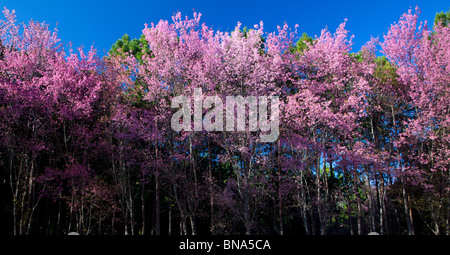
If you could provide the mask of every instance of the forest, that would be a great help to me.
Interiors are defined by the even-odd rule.
[[[100,57],[95,48],[66,49],[58,37],[58,31],[44,22],[17,23],[15,12],[4,8],[0,26],[0,184],[1,193],[0,230],[5,235],[65,235],[73,231],[85,235],[363,235],[374,232],[384,235],[449,235],[450,228],[450,12],[437,14],[433,23],[419,20],[420,10],[416,7],[399,16],[381,38],[372,38],[358,51],[352,48],[354,36],[348,33],[345,21],[333,30],[324,29],[314,38],[285,24],[274,31],[265,32],[263,22],[248,29],[238,22],[233,32],[215,30],[202,23],[200,12],[186,18],[177,12],[170,21],[164,20],[143,26],[141,38],[131,39],[127,34],[118,39],[106,56]],[[260,137],[266,130],[250,130],[249,118],[244,120],[245,131],[173,130],[170,120],[177,109],[171,107],[172,100],[179,95],[193,96],[195,89],[201,89],[203,98],[210,96],[277,96],[279,100],[279,135],[275,142],[262,142]],[[200,109],[200,116],[208,111]]]

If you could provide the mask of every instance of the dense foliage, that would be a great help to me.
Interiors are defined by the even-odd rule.
[[[200,23],[200,14],[194,13],[193,19],[175,14],[172,21],[161,21],[144,28],[140,39],[131,39],[126,35],[118,40],[106,57],[100,59],[93,47],[87,53],[81,48],[66,52],[59,42],[56,30],[50,31],[47,24],[31,21],[27,24],[16,24],[14,12],[4,8],[5,19],[0,21],[0,126],[1,230],[7,234],[64,234],[74,231],[84,234],[364,234],[375,231],[384,234],[450,234],[450,159],[450,28],[447,24],[449,14],[439,14],[432,29],[418,20],[419,10],[410,10],[392,25],[382,39],[373,38],[358,52],[352,51],[352,39],[343,22],[333,33],[324,28],[316,39],[304,34],[297,40],[297,25],[293,30],[286,25],[271,33],[266,33],[262,22],[252,29],[242,28],[240,22],[232,32],[216,31]],[[232,132],[206,131],[174,131],[170,124],[174,111],[170,102],[178,95],[194,96],[196,88],[202,88],[202,96],[240,96],[278,96],[280,100],[279,137],[275,143],[261,143],[259,131],[249,130]]]

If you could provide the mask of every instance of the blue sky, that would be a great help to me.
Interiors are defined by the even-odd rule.
[[[419,6],[421,13],[420,19],[432,22],[436,12],[449,11],[450,5],[449,1],[424,1],[420,0],[408,1],[404,0],[374,1],[357,0],[353,1],[331,1],[313,0],[305,1],[301,0],[293,1],[280,0],[276,1],[245,1],[241,0],[217,1],[184,1],[170,0],[164,1],[120,0],[99,1],[93,0],[61,0],[57,1],[43,0],[0,0],[0,6],[16,10],[17,17],[19,22],[25,22],[31,19],[39,21],[45,21],[50,24],[52,29],[58,23],[59,36],[65,44],[72,41],[74,48],[82,45],[87,49],[93,44],[101,55],[110,48],[113,43],[125,33],[133,37],[139,37],[145,23],[157,22],[162,19],[169,20],[174,12],[181,11],[183,16],[192,16],[193,10],[202,13],[202,21],[209,26],[222,31],[232,31],[239,20],[245,26],[251,27],[263,20],[266,32],[271,32],[275,30],[277,25],[283,25],[286,21],[290,27],[299,24],[299,36],[303,32],[307,32],[310,36],[319,35],[322,28],[327,27],[333,32],[346,17],[348,19],[347,26],[351,34],[355,34],[353,51],[359,50],[364,43],[369,40],[371,35],[382,37],[392,23],[398,20],[401,14],[407,11],[409,7]]]

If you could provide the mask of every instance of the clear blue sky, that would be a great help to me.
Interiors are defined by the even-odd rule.
[[[217,1],[185,1],[171,0],[161,1],[127,0],[118,1],[114,0],[105,1],[87,0],[61,0],[57,1],[43,0],[0,0],[0,6],[16,10],[19,23],[32,19],[49,23],[52,29],[58,23],[59,36],[65,44],[72,41],[74,48],[83,45],[88,48],[93,44],[98,50],[100,55],[109,50],[112,44],[125,33],[133,37],[139,37],[145,23],[157,22],[161,19],[170,20],[173,13],[180,10],[183,16],[188,15],[192,17],[193,10],[202,13],[202,21],[209,26],[222,31],[231,31],[239,20],[243,25],[251,27],[263,20],[266,31],[270,32],[275,30],[277,25],[283,25],[285,21],[292,27],[299,23],[299,36],[303,32],[307,32],[310,36],[319,35],[322,28],[327,27],[333,32],[346,17],[348,19],[347,26],[351,34],[355,35],[353,51],[358,51],[363,44],[370,39],[371,35],[380,37],[387,32],[389,25],[398,20],[401,14],[407,11],[409,7],[419,6],[421,13],[420,19],[432,22],[436,12],[448,11],[450,7],[450,1],[430,1],[420,0],[408,1],[404,0],[374,1],[357,0],[353,1],[331,1],[313,0],[305,1],[301,0],[293,1],[280,0],[274,1],[245,1],[241,0]]]

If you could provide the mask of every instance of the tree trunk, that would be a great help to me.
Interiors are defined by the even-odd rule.
[[[145,185],[144,181],[142,181],[141,188],[141,208],[142,218],[141,235],[145,235],[145,225],[146,221],[145,212]]]
[[[411,235],[415,235],[414,224],[412,212],[412,209],[410,196],[408,193],[407,197],[408,207],[408,215],[411,226]]]
[[[386,234],[388,235],[389,233],[386,211],[386,207],[385,198],[386,193],[385,189],[384,180],[382,176],[380,183],[380,188],[379,186],[380,192],[379,202],[380,204],[380,233],[381,235]]]
[[[351,213],[351,202],[349,196],[348,197],[348,205],[347,209],[348,219],[349,223],[350,235],[354,235],[352,220]]]
[[[309,226],[308,215],[306,204],[306,196],[304,188],[304,177],[303,179],[304,171],[302,170],[301,169],[299,174],[300,176],[299,184],[300,182],[300,189],[301,190],[297,191],[297,198],[301,213],[303,221],[303,224],[305,229],[306,235],[310,235],[312,234]]]
[[[359,188],[360,188],[360,184],[359,177],[360,177],[357,170],[357,166],[355,164],[354,168],[355,174],[354,179],[355,191],[357,206],[357,234],[360,235],[362,234],[362,215],[361,200],[361,196]]]
[[[408,232],[408,235],[414,235],[413,224],[412,220],[412,216],[411,211],[409,207],[408,194],[407,196],[406,189],[404,184],[403,177],[401,181],[402,183],[402,194],[404,206],[406,220]]]
[[[321,228],[321,235],[326,235],[327,233],[328,210],[328,201],[329,195],[328,178],[326,170],[326,159],[324,156],[323,161],[323,173],[322,178],[323,176],[324,190],[324,198],[322,204],[322,209]]]
[[[10,157],[9,171],[10,173],[10,184],[11,192],[13,196],[12,206],[13,220],[13,235],[17,235],[17,206],[18,190],[19,189],[15,188],[14,182],[13,163],[13,152],[11,152]]]
[[[284,231],[283,212],[283,207],[282,200],[283,198],[281,192],[282,184],[282,180],[281,173],[282,175],[281,166],[281,149],[280,140],[278,140],[278,165],[277,170],[278,168],[278,185],[279,189],[278,194],[278,199],[279,205],[278,203],[279,213],[279,231],[280,235],[284,235]]]
[[[198,192],[198,185],[197,174],[196,161],[195,154],[192,141],[193,140],[193,136],[192,134],[189,140],[190,158],[190,166],[191,174],[193,175],[194,183],[194,193],[192,199],[188,199],[188,213],[191,225],[191,231],[192,235],[196,235],[196,218],[195,220],[197,198],[199,197]]]
[[[319,234],[322,234],[322,223],[321,225],[322,219],[322,205],[321,196],[320,173],[320,154],[318,151],[317,155],[316,164],[316,191],[317,207],[316,205],[319,223]]]
[[[168,214],[168,235],[172,235],[172,206],[171,201],[169,201]]]
[[[357,195],[357,207],[358,211],[357,220],[357,229],[358,235],[361,235],[362,233],[362,220],[361,203],[360,198],[358,193]]]
[[[183,235],[188,235],[188,229],[187,224],[186,217],[180,210],[180,234]]]
[[[134,200],[132,196],[132,188],[130,172],[125,168],[125,162],[122,163],[123,167],[123,171],[127,173],[127,197],[127,203],[130,219],[130,223],[131,235],[135,235],[135,231],[134,212]]]
[[[248,203],[248,201],[247,200],[244,206],[244,215],[245,227],[246,235],[251,235],[251,228],[250,213],[250,207]]]
[[[447,209],[444,208],[445,212],[446,210],[445,223],[445,235],[450,235],[450,194],[447,192],[445,192],[447,201],[446,206]],[[447,183],[447,187],[450,187],[450,171],[447,170],[447,177],[446,181]]]
[[[308,213],[305,205],[304,207],[303,205],[302,212],[304,224],[306,235],[308,235],[308,236],[312,234],[308,223],[309,223],[308,218]]]
[[[159,167],[156,167],[155,174],[155,233],[156,235],[160,235],[161,234],[160,231],[160,179],[159,174],[160,176]],[[159,159],[158,146],[156,143],[155,147],[155,151],[156,159]]]
[[[344,176],[345,182],[347,186],[346,199],[347,197],[347,214],[349,223],[350,235],[354,235],[353,228],[351,212],[351,201],[350,196],[351,186],[348,172],[344,172]]]
[[[190,218],[191,228],[191,233],[192,235],[196,235],[197,234],[196,229],[196,221],[195,217],[191,214],[189,218]]]
[[[214,193],[213,189],[214,185],[212,173],[212,153],[210,144],[210,140],[208,138],[208,157],[209,155],[208,161],[209,159],[208,166],[208,174],[209,182],[210,202],[210,231],[212,235],[215,234],[214,209]]]
[[[160,231],[160,183],[159,172],[160,171],[156,170],[155,177],[155,233],[156,235],[160,235],[161,234]]]

